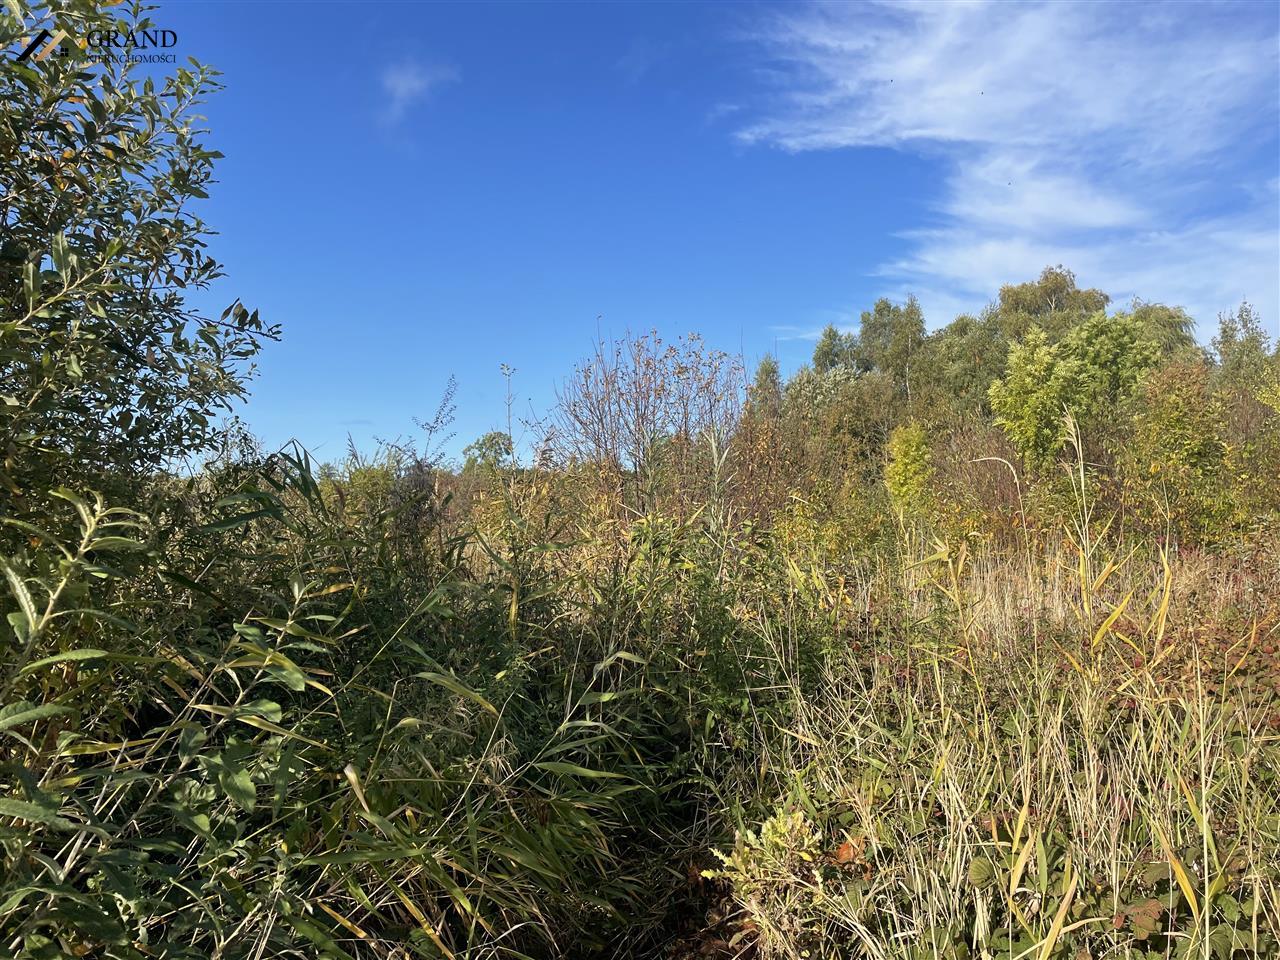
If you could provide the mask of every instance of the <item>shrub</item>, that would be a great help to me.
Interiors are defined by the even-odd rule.
[[[885,466],[885,483],[899,515],[905,518],[919,519],[928,516],[933,490],[934,469],[925,428],[920,422],[912,422],[894,429],[888,441],[888,461]]]
[[[992,384],[990,396],[997,423],[1003,427],[1022,456],[1030,463],[1043,466],[1059,454],[1068,442],[1064,416],[1071,413],[1087,435],[1115,410],[1130,397],[1145,373],[1160,361],[1160,342],[1142,317],[1123,313],[1111,317],[1099,312],[1072,329],[1061,342],[1051,344],[1043,331],[1034,327],[1023,342],[1011,346],[1006,377]]]
[[[1189,540],[1213,539],[1224,534],[1232,513],[1232,492],[1226,468],[1227,450],[1224,440],[1224,414],[1220,403],[1211,390],[1211,369],[1203,360],[1196,358],[1171,362],[1148,373],[1132,400],[1131,439],[1122,452],[1122,469],[1138,498],[1138,517],[1147,517]]]

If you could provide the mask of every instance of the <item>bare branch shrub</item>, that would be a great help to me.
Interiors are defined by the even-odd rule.
[[[736,430],[741,415],[745,390],[741,359],[710,348],[695,334],[667,344],[654,332],[638,337],[628,335],[614,342],[601,339],[560,390],[552,433],[557,459],[565,465],[597,469],[602,484],[618,494],[620,504],[635,506],[678,491],[689,496],[705,493],[713,462],[710,452],[711,440],[723,447]]]

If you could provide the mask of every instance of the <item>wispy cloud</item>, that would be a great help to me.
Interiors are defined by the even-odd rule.
[[[381,76],[381,85],[385,97],[382,113],[384,122],[393,123],[401,119],[413,105],[423,100],[440,86],[458,80],[459,74],[453,67],[437,65],[427,65],[414,61],[402,61],[385,67]]]
[[[817,341],[828,326],[833,326],[841,332],[855,332],[858,328],[857,318],[864,306],[848,303],[835,308],[823,307],[810,310],[806,315],[799,317],[798,323],[772,325],[768,328],[778,342],[794,342]]]
[[[650,71],[665,55],[665,50],[643,37],[636,37],[631,42],[626,52],[614,62],[614,69],[630,84],[634,85],[644,78]]]
[[[1271,6],[971,2],[811,6],[774,17],[759,33],[777,98],[739,136],[793,151],[881,146],[938,156],[945,171],[930,224],[907,235],[909,254],[875,267],[891,297],[915,291],[935,324],[959,309],[976,309],[1004,282],[1030,278],[1047,264],[1063,263],[1122,302],[1135,294],[1184,304],[1203,323],[1248,295],[1274,326],[1280,306],[1280,194],[1277,190],[1278,16]]]
[[[816,341],[820,338],[825,326],[819,327],[803,327],[791,325],[776,325],[769,328],[777,340],[782,342],[799,341]],[[845,331],[856,330],[856,326],[851,328],[847,325],[836,325]]]
[[[705,117],[706,123],[713,123],[740,113],[744,108],[743,104],[727,102],[721,102],[713,105],[706,111]]]

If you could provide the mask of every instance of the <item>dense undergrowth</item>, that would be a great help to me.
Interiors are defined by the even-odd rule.
[[[926,334],[916,305],[876,304],[854,337],[828,330],[809,365],[785,382],[767,359],[748,388],[739,363],[691,339],[669,346],[649,336],[601,346],[575,370],[523,466],[507,433],[483,437],[453,466],[431,452],[449,413],[446,401],[421,442],[321,466],[296,446],[266,455],[220,414],[245,391],[249,362],[271,329],[238,303],[216,322],[189,313],[180,293],[218,275],[188,201],[203,196],[216,155],[201,147],[191,111],[216,81],[197,67],[150,88],[125,66],[87,69],[70,56],[4,73],[0,533],[8,632],[0,659],[0,955],[30,957],[480,957],[1255,958],[1280,956],[1280,400],[1276,353],[1248,308],[1223,317],[1212,351],[1196,346],[1182,311],[1141,302],[1119,313],[1061,269],[1001,291],[989,311]],[[58,17],[73,37],[105,21],[91,3],[71,3]]]

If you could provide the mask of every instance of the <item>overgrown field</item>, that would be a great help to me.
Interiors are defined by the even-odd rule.
[[[122,64],[85,70],[73,53],[0,73],[0,562],[8,630],[0,644],[0,956],[124,958],[918,958],[1255,960],[1280,956],[1280,357],[1248,305],[1223,315],[1207,347],[1181,309],[1142,301],[1117,310],[1061,267],[997,292],[988,310],[927,330],[917,304],[876,303],[853,334],[827,330],[809,363],[785,380],[770,357],[754,373],[693,337],[666,344],[655,334],[604,343],[574,366],[545,421],[482,436],[455,463],[440,455],[451,414],[450,391],[416,440],[320,465],[297,447],[264,452],[227,414],[247,391],[253,356],[277,331],[237,302],[218,320],[193,315],[183,297],[220,275],[196,210],[214,169],[194,112],[217,80],[194,66],[151,88]],[[112,24],[94,4],[74,0],[57,17],[73,36]],[[22,33],[6,11],[0,47]]]

